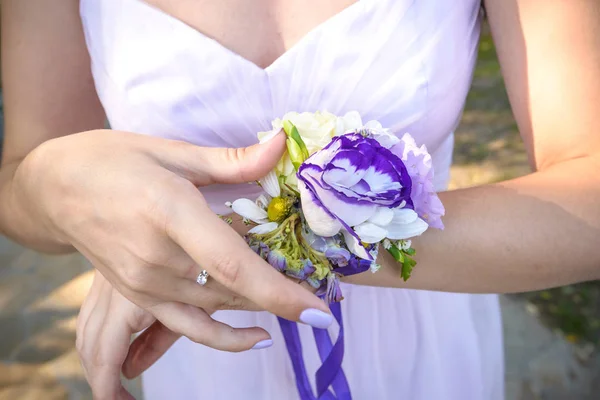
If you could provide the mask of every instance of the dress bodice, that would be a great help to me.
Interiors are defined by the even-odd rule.
[[[432,153],[438,191],[447,184],[453,144],[453,132],[460,118],[475,64],[480,26],[480,0],[360,0],[310,31],[301,40],[266,68],[261,68],[185,24],[139,0],[80,0],[82,18],[97,91],[113,128],[186,141],[199,145],[239,147],[256,143],[256,132],[270,129],[270,121],[289,111],[326,110],[338,115],[356,109],[365,120],[376,119],[399,135],[408,132]],[[498,298],[493,295],[476,295],[345,285],[343,303],[346,350],[343,363],[353,395],[358,399],[447,399],[498,400],[503,398],[502,338]],[[219,311],[213,317],[232,326],[261,326],[271,334],[274,344],[270,349],[237,353],[220,352],[182,338],[144,374],[145,399],[232,399],[273,400],[297,398],[291,364],[276,318],[267,312]],[[225,201],[259,193],[250,185],[201,188],[215,211],[220,212]],[[309,378],[321,364],[311,329],[307,326],[299,326]]]
[[[265,68],[261,68],[189,26],[140,0],[81,0],[81,13],[98,93],[112,128],[181,140],[204,146],[240,147],[256,143],[256,132],[270,129],[270,121],[289,111],[307,111],[326,110],[338,115],[356,109],[366,120],[376,119],[399,134],[408,132],[432,152],[438,189],[443,188],[447,182],[452,150],[452,133],[458,123],[472,76],[479,34],[480,13],[478,0],[449,1],[443,0],[360,0],[311,30],[295,45]],[[254,189],[247,186],[209,188],[205,193],[215,210],[234,195],[249,195]]]

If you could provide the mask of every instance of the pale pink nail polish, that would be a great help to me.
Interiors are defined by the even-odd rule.
[[[333,316],[322,311],[315,309],[305,309],[301,314],[299,318],[300,322],[304,323],[316,328],[325,329],[329,327],[333,322]]]
[[[273,342],[272,339],[265,339],[267,340],[263,340],[255,344],[252,348],[254,350],[258,350],[267,348],[272,346]]]

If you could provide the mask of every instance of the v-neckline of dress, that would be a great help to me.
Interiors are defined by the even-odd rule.
[[[215,48],[228,56],[238,60],[251,68],[264,74],[268,74],[282,64],[307,43],[314,37],[330,26],[341,20],[347,16],[358,11],[364,4],[367,0],[358,0],[328,18],[315,26],[307,32],[294,44],[280,55],[267,66],[263,67],[225,46],[217,40],[203,33],[197,29],[161,9],[150,4],[143,0],[134,0],[162,15],[166,19],[174,26],[195,36],[208,43]]]

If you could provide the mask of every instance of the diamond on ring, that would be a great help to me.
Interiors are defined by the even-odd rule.
[[[208,277],[209,276],[207,271],[206,270],[202,270],[198,276],[197,275],[196,282],[199,284],[203,286],[204,285],[207,283]]]

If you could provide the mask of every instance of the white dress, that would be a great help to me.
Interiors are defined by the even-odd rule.
[[[309,32],[304,38],[267,68],[260,68],[185,24],[138,0],[81,0],[81,12],[97,90],[113,128],[187,141],[205,146],[244,146],[256,143],[256,132],[270,129],[270,121],[286,112],[326,110],[338,114],[357,109],[366,120],[375,119],[399,134],[410,132],[420,144],[426,144],[432,154],[438,190],[446,188],[451,161],[454,130],[459,122],[476,59],[480,25],[480,2],[476,0],[360,0]],[[503,398],[503,361],[500,312],[497,296],[460,294],[344,285],[345,353],[343,365],[354,399],[469,400]],[[291,365],[277,320],[272,314],[228,311],[215,314],[218,319],[234,326],[261,326],[271,333],[275,345],[269,349],[235,354],[217,351],[181,338],[143,377],[145,399],[298,399]],[[258,194],[249,185],[212,187],[204,192],[216,212],[222,212],[224,201]],[[300,326],[304,356],[311,379],[320,363],[310,327]]]

